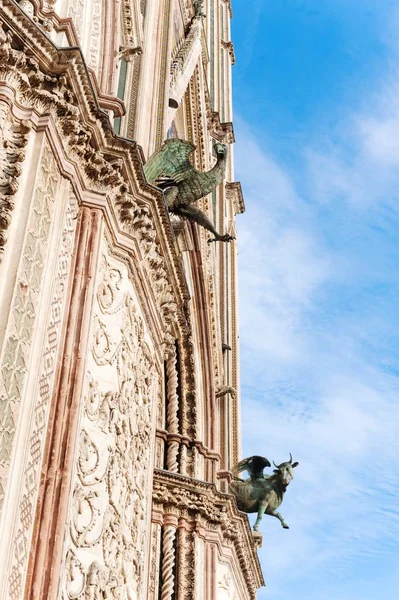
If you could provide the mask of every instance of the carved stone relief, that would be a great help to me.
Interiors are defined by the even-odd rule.
[[[195,563],[194,534],[192,531],[188,531],[185,527],[179,527],[177,535],[178,559],[178,571],[177,600],[190,600],[194,597],[195,587]]]
[[[7,237],[6,233],[11,221],[11,216],[14,205],[14,197],[18,189],[19,185],[18,181],[22,171],[22,164],[25,157],[25,149],[28,139],[28,134],[30,130],[30,123],[23,121],[19,121],[12,116],[8,104],[4,101],[0,99],[0,263]],[[0,27],[0,38],[5,35]]]
[[[196,12],[187,35],[176,56],[172,61],[170,75],[169,105],[173,108],[177,108],[180,103],[189,83],[201,53],[201,43],[202,21],[204,17],[203,12]],[[171,122],[171,115],[169,119]]]
[[[204,600],[205,596],[205,587],[202,583],[204,579],[205,569],[205,545],[203,540],[196,535],[194,535],[195,576],[195,598],[198,600]]]
[[[89,39],[88,42],[88,49],[87,58],[88,66],[92,68],[98,77],[101,66],[103,35],[103,6],[104,0],[93,0],[91,13],[90,24],[91,25],[88,34]]]
[[[17,600],[22,596],[22,590],[21,583],[29,551],[29,541],[32,531],[33,519],[36,503],[40,470],[44,448],[48,414],[53,386],[56,367],[56,362],[62,330],[63,315],[65,310],[65,302],[67,294],[67,281],[69,276],[76,228],[78,204],[75,194],[69,188],[62,227],[61,242],[56,263],[56,268],[50,305],[50,313],[38,376],[38,387],[32,402],[33,406],[33,415],[29,432],[26,453],[24,460],[25,469],[21,489],[19,494],[18,511],[16,517],[15,536],[13,541],[14,549],[9,580],[9,590],[10,598]],[[53,191],[52,186],[49,193]]]
[[[23,38],[14,37],[0,28],[0,76],[15,88],[15,96],[21,106],[26,106],[40,114],[51,114],[62,140],[67,157],[79,168],[83,181],[87,187],[105,195],[112,209],[116,208],[120,227],[136,238],[144,254],[145,266],[151,279],[158,311],[163,321],[165,348],[173,338],[171,334],[172,326],[177,321],[177,308],[171,283],[170,266],[161,252],[152,209],[148,205],[140,204],[133,196],[129,181],[126,177],[126,161],[133,159],[137,173],[141,168],[141,159],[135,146],[122,140],[115,141],[108,116],[98,106],[89,94],[92,89],[88,73],[79,53],[72,49],[59,51],[55,59],[62,72],[56,75],[48,74],[35,58],[19,48],[23,45]],[[94,142],[98,137],[104,141],[110,142],[112,147],[118,146],[117,155]],[[122,159],[121,150],[129,150]],[[13,208],[11,203],[8,213]],[[79,87],[79,96],[76,91]],[[70,6],[75,6],[75,1]]]
[[[263,582],[249,526],[228,495],[219,493],[213,485],[175,475],[167,471],[155,470],[153,488],[153,500],[154,514],[172,514],[187,521],[196,522],[192,540],[188,536],[182,543],[183,548],[188,545],[192,550],[186,552],[185,568],[193,573],[191,579],[193,584],[192,597],[201,600],[205,599],[203,582],[205,571],[210,568],[206,553],[206,531],[212,532],[213,543],[215,541],[214,534],[218,532],[220,544],[225,548],[230,547],[235,557],[232,563],[219,561],[222,567],[218,569],[216,582],[222,598],[229,600],[255,600],[256,591]],[[237,590],[241,580],[241,589],[248,589],[248,595],[243,595]],[[185,569],[178,571],[184,574]],[[224,579],[227,572],[227,581]]]
[[[218,600],[240,600],[235,583],[231,574],[230,567],[226,564],[218,561],[217,566],[217,596]]]
[[[28,370],[39,299],[42,286],[42,279],[47,257],[47,250],[57,189],[60,179],[54,157],[47,142],[43,149],[35,190],[35,195],[31,206],[26,238],[16,283],[10,318],[6,334],[0,366],[1,375],[0,390],[1,419],[0,432],[0,495],[4,496],[14,437],[17,426],[20,406],[24,393],[24,387]]]
[[[68,7],[67,16],[71,18],[74,24],[77,34],[82,43],[82,28],[84,24],[84,8],[85,0],[69,0]]]
[[[75,486],[71,500],[65,551],[65,561],[72,551],[74,559],[73,568],[65,572],[60,589],[60,599],[75,598],[90,599],[101,598],[135,600],[146,598],[145,556],[149,553],[149,516],[151,492],[151,458],[155,436],[154,409],[157,401],[159,380],[147,331],[124,264],[109,255],[104,243],[104,251],[97,293],[91,345],[82,411],[80,438],[77,449]]]

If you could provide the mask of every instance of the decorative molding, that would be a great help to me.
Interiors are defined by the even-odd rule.
[[[19,105],[29,107],[32,121],[37,120],[37,114],[50,113],[57,127],[69,159],[75,163],[82,177],[84,186],[105,195],[112,211],[117,211],[120,229],[137,238],[138,247],[144,251],[144,257],[157,294],[158,306],[163,322],[165,344],[169,343],[173,326],[179,318],[177,305],[174,301],[176,291],[182,300],[188,294],[184,276],[175,246],[174,235],[161,193],[147,184],[142,171],[143,160],[141,150],[136,144],[114,135],[107,115],[100,109],[92,88],[80,51],[76,49],[58,50],[11,0],[4,0],[0,14],[16,32],[9,29],[0,48],[0,68],[4,73],[2,78],[13,90]],[[158,231],[161,227],[167,243],[161,250]]]
[[[71,18],[73,22],[78,38],[82,43],[82,35],[84,23],[84,4],[85,4],[84,0],[69,0],[68,5],[67,17]]]
[[[74,250],[73,269],[71,274],[68,309],[63,325],[63,344],[61,350],[62,360],[59,364],[47,431],[46,450],[42,466],[34,530],[34,540],[30,549],[30,561],[27,571],[27,582],[23,593],[26,598],[57,598],[63,564],[63,544],[65,529],[68,522],[68,508],[71,492],[74,488],[73,471],[76,443],[79,438],[79,418],[82,405],[85,363],[88,352],[89,331],[99,262],[99,249],[103,231],[102,215],[99,209],[80,206]],[[89,470],[94,466],[90,456],[97,456],[90,449],[90,455],[82,459],[82,469]],[[90,427],[86,432],[91,436]]]
[[[6,491],[8,471],[10,464],[14,438],[17,426],[20,406],[24,391],[30,360],[32,343],[36,322],[42,283],[42,278],[47,258],[47,250],[58,186],[60,178],[54,157],[47,143],[43,148],[41,161],[36,181],[35,193],[31,207],[26,239],[14,294],[10,319],[5,337],[1,366],[2,381],[0,389],[0,395],[2,407],[2,435],[0,439],[0,490],[2,497]]]
[[[28,121],[18,120],[13,116],[8,103],[4,100],[0,98],[0,264],[2,259],[7,238],[7,230],[11,222],[15,196],[19,186],[19,179],[22,172],[22,167],[26,152],[26,148],[31,125]],[[4,47],[7,43],[9,37],[0,27],[0,60],[1,60]],[[0,79],[2,78],[3,72],[0,65]]]
[[[149,596],[149,600],[159,600],[158,594],[159,582],[159,558],[161,551],[161,528],[160,524],[156,523],[152,523],[151,545],[150,552],[149,584],[149,590],[148,588]]]
[[[85,578],[84,598],[88,597],[88,585],[91,580],[91,593],[113,593],[112,597],[143,597],[145,587],[145,557],[147,553],[147,532],[149,524],[152,443],[154,430],[153,416],[158,396],[154,354],[147,342],[149,338],[128,280],[126,267],[111,257],[105,248],[100,271],[102,275],[97,291],[91,349],[88,365],[86,389],[80,434],[80,442],[76,459],[76,472],[68,522],[68,532],[64,553],[72,551],[82,565],[81,574],[77,571],[78,580],[72,582],[74,588]],[[71,598],[71,582],[67,575],[62,582],[63,599]],[[94,579],[93,564],[99,575]],[[90,558],[84,550],[91,548]]]
[[[263,578],[255,546],[253,540],[247,516],[239,512],[233,495],[219,493],[214,485],[156,469],[154,473],[153,496],[153,510],[155,514],[161,511],[165,516],[171,513],[192,523],[196,531],[200,532],[202,537],[214,541],[219,541],[221,545],[232,545],[246,585],[251,600],[255,600],[257,589],[264,584]]]
[[[235,142],[235,139],[233,125],[231,122],[221,122],[219,112],[212,111],[208,113],[208,127],[212,137],[216,140],[224,143],[231,144]]]
[[[143,41],[143,9],[140,5],[140,0],[122,0],[122,31],[124,47],[136,48],[137,54],[141,54]]]
[[[228,9],[230,18],[234,17],[233,16],[233,12],[232,9],[231,0],[221,0],[227,5]]]
[[[12,553],[11,574],[9,579],[10,597],[19,600],[23,594],[19,583],[29,555],[29,549],[38,491],[38,484],[44,449],[46,431],[50,406],[50,399],[52,395],[59,347],[62,330],[62,319],[65,309],[65,300],[67,292],[67,283],[72,256],[77,220],[76,221],[78,206],[75,194],[69,189],[62,230],[61,245],[56,263],[57,269],[55,274],[51,304],[51,316],[48,324],[42,359],[38,375],[38,388],[28,440],[27,455],[24,460],[25,468],[22,488],[19,494],[19,506],[14,529],[17,533],[14,539],[14,552]]]
[[[156,120],[155,147],[157,149],[161,146],[165,138],[165,97],[168,93],[167,87],[167,83],[169,79],[170,52],[169,45],[169,29],[172,0],[158,0],[161,7],[159,15],[159,27],[160,31],[158,39],[160,59],[158,66],[157,78],[158,82],[158,91]]]
[[[231,201],[233,205],[234,213],[235,215],[239,214],[243,214],[245,211],[245,205],[242,191],[241,182],[225,182],[225,188],[226,200]]]
[[[171,63],[170,74],[169,106],[175,109],[179,106],[196,67],[202,51],[201,36],[202,38],[202,23],[204,16],[201,10],[198,14],[196,13],[192,19],[188,33],[176,56]]]
[[[180,526],[177,533],[177,547],[178,569],[178,573],[177,600],[191,600],[196,597],[195,594],[195,545],[194,532],[190,531],[184,526]]]
[[[235,57],[234,46],[232,41],[227,41],[221,40],[221,44],[224,49],[228,50],[229,55],[231,60],[232,65],[234,65],[236,61]]]

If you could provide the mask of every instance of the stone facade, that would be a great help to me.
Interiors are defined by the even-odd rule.
[[[142,165],[167,137],[186,139],[195,144],[194,165],[200,171],[213,167],[212,143],[216,141],[231,145],[225,181],[199,203],[220,231],[235,234],[235,215],[244,211],[240,184],[234,181],[232,156],[231,71],[235,53],[230,38],[231,4],[226,0],[18,0],[2,0],[0,11],[0,495],[0,600],[66,599],[181,600],[253,600],[263,580],[249,524],[216,474],[240,458],[238,339],[235,243],[208,244],[206,230],[168,214],[161,191],[146,182]]]

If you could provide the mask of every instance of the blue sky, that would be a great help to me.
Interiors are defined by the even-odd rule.
[[[375,600],[376,596],[396,600],[399,588],[399,97],[399,4],[394,0],[234,0],[232,26],[237,62],[234,68],[235,149],[236,179],[242,182],[247,210],[238,220],[240,272],[241,365],[244,457],[257,453],[281,463],[291,453],[300,464],[280,510],[291,529],[283,530],[278,521],[266,516],[261,524],[264,540],[260,555],[267,586],[258,595],[259,600]]]

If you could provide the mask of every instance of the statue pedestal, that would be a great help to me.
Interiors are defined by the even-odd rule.
[[[261,533],[257,531],[252,531],[252,534],[255,547],[258,549],[262,547],[263,537]]]

